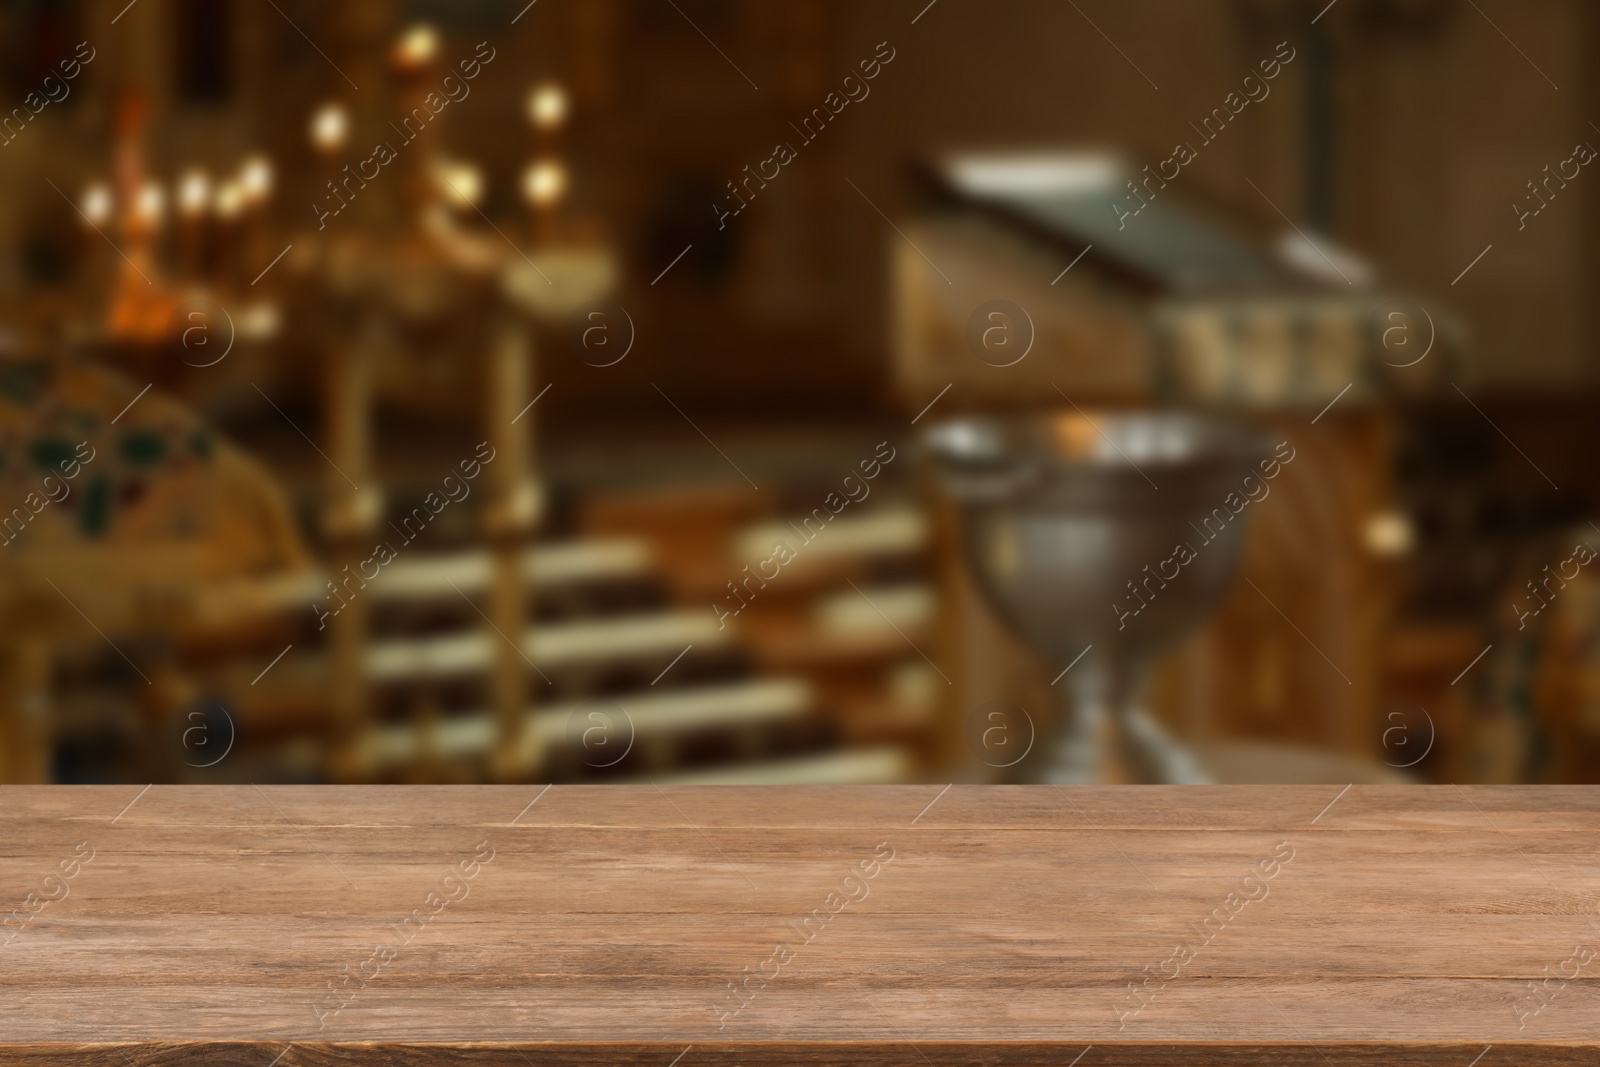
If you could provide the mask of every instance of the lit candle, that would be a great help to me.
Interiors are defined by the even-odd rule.
[[[96,182],[85,190],[80,210],[89,224],[95,227],[102,227],[111,218],[113,197],[109,186],[102,182]]]
[[[313,144],[318,150],[326,154],[331,154],[344,145],[349,131],[349,116],[343,105],[336,101],[329,101],[319,106],[313,114],[310,124],[310,137]]]
[[[470,208],[477,204],[483,192],[483,176],[479,168],[469,162],[453,161],[443,161],[436,166],[435,171],[440,193],[453,206],[460,208]]]
[[[214,203],[216,214],[227,222],[236,219],[243,209],[245,199],[242,191],[236,182],[229,181],[223,184],[217,190]]]
[[[139,189],[135,202],[135,215],[142,224],[152,229],[159,225],[164,213],[165,197],[161,186],[153,181],[148,181]]]
[[[203,255],[202,218],[210,202],[210,179],[203,170],[192,168],[185,173],[178,184],[176,200],[181,221],[179,229],[181,264],[188,273],[198,273],[202,266]]]
[[[522,182],[523,195],[536,209],[546,210],[558,203],[565,193],[567,184],[567,173],[564,164],[557,160],[540,160],[531,164],[524,170]]]
[[[204,213],[210,203],[210,180],[206,173],[199,169],[190,169],[183,177],[179,185],[178,202],[180,212],[187,218],[193,218]]]
[[[524,171],[522,177],[522,192],[532,209],[534,218],[533,235],[536,244],[548,245],[555,236],[555,209],[565,194],[568,182],[567,170],[562,160],[550,158],[533,161]]]
[[[270,161],[261,155],[253,155],[245,161],[241,168],[238,180],[240,191],[246,202],[251,205],[258,205],[264,202],[270,194],[273,183],[273,171]]]
[[[568,110],[568,100],[565,90],[557,83],[547,83],[532,89],[527,100],[527,111],[529,119],[535,128],[544,131],[553,131],[560,128],[566,118]]]
[[[408,28],[394,46],[393,61],[398,68],[408,71],[417,71],[429,65],[437,55],[439,44],[437,31],[430,24],[418,23]]]

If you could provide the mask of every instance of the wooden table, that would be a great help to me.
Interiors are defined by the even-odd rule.
[[[779,1063],[953,1067],[970,1065],[1427,1064],[1448,1067],[1600,1063],[1600,789],[1579,787],[937,787],[158,787],[20,787],[1,791],[0,877],[15,912],[0,930],[0,1064],[588,1064],[695,1067]]]

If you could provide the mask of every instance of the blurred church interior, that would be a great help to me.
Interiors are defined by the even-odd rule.
[[[970,571],[957,510],[930,467],[925,433],[954,417],[1198,410],[1249,423],[1294,452],[1250,518],[1239,570],[1208,618],[1158,660],[1150,712],[1222,781],[1600,781],[1600,582],[1572,560],[1578,543],[1600,544],[1596,419],[1600,214],[1592,177],[1545,178],[1599,132],[1600,82],[1583,56],[1600,14],[1579,0],[1476,4],[1442,0],[1251,1],[591,0],[4,0],[0,189],[0,779],[9,782],[930,782],[1007,780],[1020,751],[1049,734],[1076,665],[1041,660],[993,611]],[[1223,105],[1250,74],[1268,91],[1237,111]],[[1174,177],[1174,141],[1194,146]]]

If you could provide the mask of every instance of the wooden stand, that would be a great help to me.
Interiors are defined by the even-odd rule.
[[[48,642],[36,637],[14,639],[0,656],[0,721],[0,773],[8,783],[28,784],[49,782],[51,742],[48,714],[51,657]]]

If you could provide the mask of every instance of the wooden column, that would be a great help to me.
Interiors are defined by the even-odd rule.
[[[498,633],[492,636],[495,657],[491,679],[492,703],[498,726],[498,741],[491,759],[491,775],[504,782],[525,779],[535,771],[542,756],[536,752],[531,762],[522,761],[523,734],[532,706],[531,659],[524,641],[534,608],[522,561],[540,517],[541,509],[533,458],[536,409],[527,406],[534,395],[529,388],[534,362],[532,327],[508,314],[495,325],[488,356],[485,434],[495,453],[487,469],[490,498],[484,522],[494,562],[486,613]]]
[[[330,669],[330,777],[337,781],[360,780],[368,775],[362,755],[364,738],[371,724],[363,660],[370,630],[368,610],[370,601],[353,581],[348,590],[340,586],[344,565],[365,558],[371,551],[381,500],[371,469],[371,365],[383,340],[383,325],[376,312],[370,312],[354,342],[340,346],[329,361],[326,420],[331,466],[328,477],[326,522],[330,546],[330,578],[344,597],[338,614],[327,620]],[[337,607],[342,601],[325,587],[329,606]]]

